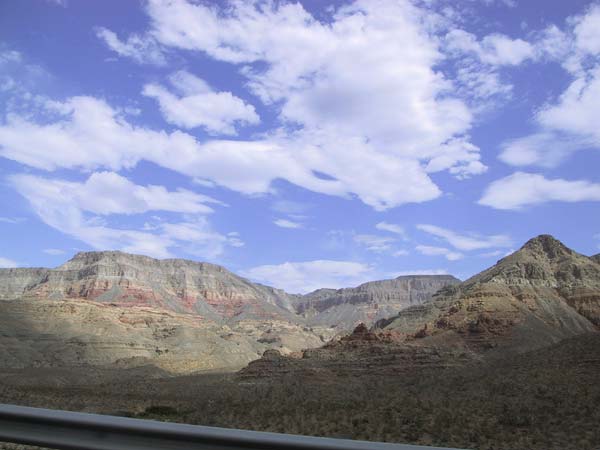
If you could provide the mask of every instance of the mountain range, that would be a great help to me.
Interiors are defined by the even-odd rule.
[[[40,268],[0,269],[0,350],[0,363],[4,367],[91,365],[116,365],[126,367],[149,364],[174,372],[189,372],[197,370],[232,370],[243,366],[272,347],[285,354],[321,345],[335,335],[350,330],[359,322],[373,323],[408,306],[422,303],[443,286],[458,283],[455,278],[448,276],[411,276],[365,284],[358,287],[339,290],[324,289],[302,296],[252,282],[236,275],[221,266],[179,259],[160,260],[116,251],[79,253],[66,263],[54,269]]]
[[[350,335],[336,338],[321,347],[286,357],[270,351],[242,371],[242,376],[286,374],[296,371],[315,373],[376,371],[380,373],[396,373],[427,366],[445,367],[477,361],[497,359],[546,347],[566,339],[598,332],[600,325],[600,265],[598,256],[588,257],[573,251],[551,236],[541,235],[527,242],[520,250],[500,260],[497,264],[459,284],[451,284],[441,289],[427,301],[402,309],[398,314],[378,321],[370,328],[361,324]]]
[[[498,261],[496,265],[463,282],[449,275],[416,275],[366,283],[353,288],[320,289],[303,296],[244,280],[221,266],[178,259],[160,260],[116,251],[79,253],[66,263],[54,269],[38,268],[0,269],[0,364],[5,368],[91,366],[124,368],[151,365],[172,373],[236,370],[245,367],[242,376],[298,370],[362,370],[373,366],[391,374],[418,366],[448,366],[535,350],[570,337],[596,332],[600,324],[600,255],[589,257],[575,252],[551,236],[542,235],[528,241],[520,250]]]

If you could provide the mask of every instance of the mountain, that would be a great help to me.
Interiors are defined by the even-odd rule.
[[[54,269],[35,268],[0,269],[0,366],[18,368],[33,366],[58,367],[97,365],[127,367],[151,364],[172,372],[189,372],[199,370],[230,370],[241,367],[272,347],[286,353],[320,345],[331,335],[330,330],[309,328],[294,311],[292,304],[293,297],[280,290],[250,282],[216,265],[177,259],[158,260],[143,256],[112,251],[78,253],[73,259]]]
[[[599,265],[600,263],[600,253],[592,256],[591,255],[591,259],[598,263]]]
[[[309,324],[326,326],[331,324],[342,329],[351,329],[359,323],[372,324],[376,321],[390,316],[411,305],[420,304],[430,299],[433,294],[442,288],[460,283],[458,279],[450,275],[418,275],[414,276],[401,276],[394,279],[368,282],[353,288],[333,289],[321,289],[297,298],[295,302],[296,311],[308,320]]]
[[[240,368],[270,349],[286,354],[320,346],[341,330],[350,329],[360,320],[376,320],[379,308],[396,314],[402,307],[429,297],[440,287],[454,281],[451,277],[409,277],[370,283],[352,289],[316,291],[321,293],[330,291],[331,295],[309,294],[306,298],[246,280],[217,265],[178,259],[161,260],[115,251],[79,253],[66,263],[54,269],[36,268],[0,269],[0,366],[18,368],[33,366],[54,367],[114,365],[122,368],[151,364],[172,372],[189,372],[197,370],[230,370]],[[348,315],[347,310],[354,307],[357,313]]]
[[[456,286],[443,289],[426,305],[408,308],[392,318],[379,323],[377,327],[410,337],[425,338],[432,342],[453,342],[474,351],[486,350],[496,352],[510,350],[524,351],[544,346],[550,342],[556,342],[567,337],[596,330],[600,323],[600,266],[590,258],[573,251],[551,236],[541,235],[529,241],[518,251],[502,259],[492,267]]]
[[[244,377],[300,371],[318,374],[375,371],[379,373],[398,373],[417,367],[445,367],[477,360],[501,358],[542,348],[570,337],[598,332],[600,325],[600,266],[591,258],[573,251],[551,236],[541,235],[529,241],[518,251],[502,259],[494,266],[461,283],[445,287],[424,304],[407,307],[391,318],[379,320],[370,330],[365,326],[358,326],[350,336],[335,339],[323,346],[286,357],[270,350],[261,360],[253,362],[240,373]]]
[[[124,306],[144,306],[163,309],[177,313],[188,313],[200,315],[215,320],[254,318],[283,318],[294,320],[295,316],[292,304],[292,297],[281,290],[253,283],[232,273],[220,266],[180,259],[157,260],[149,257],[115,251],[105,252],[80,252],[71,260],[55,269],[0,269],[0,300],[21,298],[58,300],[71,299],[84,299]]]

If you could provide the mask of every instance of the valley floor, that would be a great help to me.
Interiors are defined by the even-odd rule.
[[[303,378],[285,376],[274,379],[240,379],[236,374],[209,374],[170,378],[152,368],[121,370],[30,369],[26,371],[0,371],[0,402],[42,407],[110,414],[214,426],[313,435],[477,449],[600,449],[600,334],[590,334],[567,340],[546,349],[486,365],[480,364],[442,370],[427,370],[398,377],[365,376],[353,377],[340,373],[328,379]]]

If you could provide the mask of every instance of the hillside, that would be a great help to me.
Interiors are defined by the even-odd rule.
[[[319,348],[306,350],[300,354],[285,357],[269,351],[261,360],[253,362],[240,373],[245,377],[286,374],[296,372],[320,374],[345,373],[398,373],[426,367],[446,368],[478,360],[500,358],[541,348],[574,336],[597,332],[600,318],[600,266],[590,258],[573,251],[551,236],[543,235],[529,241],[518,251],[501,260],[497,264],[460,284],[445,287],[423,304],[408,307],[392,317],[378,321],[370,330],[365,326],[358,326],[351,335],[335,339]]]
[[[354,297],[353,302],[360,314],[340,325],[335,314],[330,314],[327,320],[312,321],[295,310],[302,298],[277,289],[251,282],[217,265],[178,259],[161,260],[114,251],[77,253],[70,261],[54,269],[36,268],[0,269],[0,365],[5,368],[105,366],[126,368],[150,364],[175,373],[186,373],[198,370],[237,370],[258,357],[270,348],[285,354],[320,346],[341,330],[352,328],[362,317],[363,312],[377,310],[379,302],[388,302],[386,311],[398,312],[404,303],[397,303],[397,280],[373,282],[367,290],[361,287],[340,292],[366,292],[370,294]],[[408,277],[400,284],[407,286],[402,292],[409,300],[419,301],[432,295],[442,284],[418,282],[419,277]]]
[[[441,288],[457,284],[461,281],[450,275],[418,275],[414,276],[401,276],[394,279],[368,282],[353,288],[333,289],[321,289],[297,298],[295,302],[296,310],[312,325],[334,325],[338,328],[347,330],[351,329],[359,323],[364,323],[370,325],[380,319],[388,317],[409,306],[423,303]]]
[[[253,283],[232,273],[220,266],[180,259],[159,260],[144,256],[113,251],[109,252],[81,252],[64,264],[54,269],[0,269],[0,299],[4,300],[21,298],[57,300],[72,299],[83,299],[123,306],[144,306],[163,309],[178,313],[192,313],[216,320],[252,318],[285,318],[292,321],[295,317],[292,304],[292,297],[283,291]]]
[[[600,320],[600,266],[591,259],[568,248],[559,241],[548,235],[541,235],[529,241],[518,251],[504,258],[492,267],[456,286],[442,290],[425,306],[408,308],[392,318],[379,323],[378,328],[399,333],[410,338],[423,339],[425,343],[453,342],[475,352],[484,351],[494,353],[510,350],[519,351],[531,350],[568,337],[597,330]]]

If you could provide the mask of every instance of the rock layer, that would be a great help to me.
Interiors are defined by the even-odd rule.
[[[392,317],[378,321],[370,330],[364,325],[358,326],[350,336],[335,339],[324,346],[288,356],[278,355],[271,351],[239,373],[243,377],[258,377],[294,373],[360,374],[364,370],[381,374],[396,373],[415,368],[432,367],[447,367],[468,362],[501,358],[542,348],[571,337],[598,332],[600,324],[600,265],[591,258],[577,253],[549,235],[542,235],[529,241],[518,251],[499,261],[496,265],[461,283],[443,288],[427,302],[409,307]]]
[[[309,323],[316,325],[333,325],[341,329],[350,330],[359,323],[372,324],[378,320],[388,317],[397,313],[408,306],[421,304],[430,299],[439,289],[461,283],[458,279],[450,275],[417,275],[415,276],[401,276],[394,279],[369,282],[353,288],[333,289],[320,289],[296,299],[296,310],[306,318]]]
[[[7,300],[20,298],[61,300],[68,299],[84,299],[124,306],[143,306],[163,309],[178,313],[189,313],[216,320],[255,318],[295,320],[291,296],[283,291],[253,283],[236,275],[217,265],[178,259],[159,260],[143,256],[114,251],[110,252],[80,252],[71,260],[55,269],[0,269],[0,299]]]

